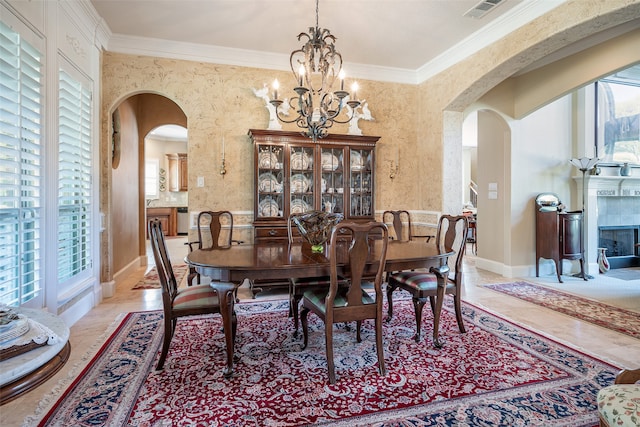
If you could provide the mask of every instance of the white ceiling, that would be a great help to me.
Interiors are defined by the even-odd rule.
[[[336,48],[342,54],[347,74],[367,78],[365,67],[376,69],[378,79],[415,82],[417,72],[427,69],[434,74],[535,18],[562,4],[565,0],[503,0],[481,18],[467,17],[465,13],[481,2],[477,0],[319,0],[319,27],[328,29],[337,37]],[[224,64],[253,65],[274,69],[288,69],[290,52],[302,46],[296,36],[315,24],[315,0],[90,0],[112,33],[107,49],[127,53],[165,56],[198,60],[207,55]],[[389,78],[380,77],[385,71]],[[484,0],[493,3],[500,0]]]

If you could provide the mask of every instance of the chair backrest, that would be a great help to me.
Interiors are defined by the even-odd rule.
[[[197,222],[198,238],[198,249],[213,249],[226,248],[230,247],[232,242],[233,222],[233,216],[231,212],[227,211],[203,211],[198,214]],[[228,226],[228,233],[222,233],[223,226]]]
[[[436,237],[436,243],[440,251],[443,252],[455,251],[455,256],[449,257],[448,264],[451,272],[455,273],[455,280],[457,285],[461,284],[462,274],[462,264],[466,246],[465,244],[468,231],[468,220],[466,216],[462,215],[457,216],[443,215],[439,219]]]
[[[408,211],[404,210],[387,210],[383,212],[382,221],[387,224],[387,219],[390,218],[394,233],[395,233],[395,239],[399,241],[408,241],[412,240],[412,228],[410,215]],[[405,228],[405,222],[407,225]]]
[[[381,222],[358,223],[349,221],[345,221],[333,226],[329,248],[330,268],[330,289],[327,298],[327,306],[331,308],[339,287],[337,266],[339,260],[338,255],[340,251],[340,259],[347,264],[344,274],[349,280],[349,289],[347,295],[348,307],[362,306],[362,282],[369,282],[374,270],[374,287],[376,294],[376,303],[382,304],[382,286],[384,275],[386,256],[389,238],[387,226]],[[380,240],[381,248],[380,252],[372,252],[372,246]],[[338,244],[339,240],[347,238],[347,242]],[[378,237],[382,234],[382,240]]]
[[[160,283],[162,287],[162,291],[163,303],[165,311],[171,310],[173,300],[177,292],[177,282],[173,270],[166,244],[164,234],[162,230],[162,226],[159,220],[149,221],[148,230],[151,246]]]
[[[289,216],[287,224],[288,239],[289,243],[297,242],[300,241],[304,241],[304,239],[301,234],[295,235],[294,234],[294,229],[293,224],[294,226],[293,218],[298,215],[303,215],[294,213]]]

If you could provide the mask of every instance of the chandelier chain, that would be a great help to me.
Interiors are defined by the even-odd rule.
[[[329,29],[319,27],[319,0],[316,0],[315,18],[317,26],[309,28],[308,34],[303,32],[298,35],[298,40],[307,40],[300,49],[294,50],[290,56],[290,66],[297,85],[293,89],[296,95],[283,101],[278,99],[277,82],[274,82],[274,95],[270,102],[275,108],[278,120],[284,123],[295,123],[299,128],[306,129],[304,133],[315,141],[328,135],[328,131],[334,123],[348,123],[352,119],[356,108],[361,105],[356,96],[355,83],[353,99],[344,88],[344,76],[342,70],[342,57],[335,47],[336,37],[332,35]],[[298,116],[290,120],[284,117],[292,109]],[[334,91],[332,87],[337,77],[340,79],[340,89]],[[345,108],[345,103],[350,109],[345,118],[340,118],[340,114]],[[345,101],[348,96],[350,100]]]

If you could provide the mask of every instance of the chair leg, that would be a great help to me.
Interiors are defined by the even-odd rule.
[[[194,277],[198,276],[197,275],[197,274],[193,268],[189,268],[189,273],[187,277],[187,286],[192,286]]]
[[[329,380],[330,384],[335,384],[336,380],[335,373],[335,369],[333,351],[333,324],[329,323],[325,323],[325,340],[327,363],[328,368]]]
[[[226,379],[232,377],[233,371],[233,367],[234,345],[237,326],[237,319],[234,310],[234,306],[235,296],[233,291],[230,291],[223,295],[219,295],[220,307],[225,338],[227,357],[227,365],[224,370],[223,374]]]
[[[387,284],[387,292],[388,309],[386,321],[389,322],[391,321],[393,314],[393,301],[392,294],[396,287],[389,286],[389,284]]]
[[[293,284],[290,279],[289,284],[289,290],[288,288],[289,296],[289,312],[288,316],[291,317],[293,317],[293,303],[294,299],[293,292]]]
[[[299,308],[301,297],[302,296],[298,296],[294,295],[292,297],[293,302],[291,307],[295,330],[295,335],[297,335],[299,328]]]
[[[433,341],[436,348],[440,348],[443,346],[440,342],[438,337],[439,333],[439,323],[441,311],[445,294],[445,290],[446,284],[444,281],[445,279],[438,277],[438,286],[436,300],[435,302],[434,319]]]
[[[382,319],[380,315],[375,319],[376,337],[376,344],[378,360],[379,370],[380,375],[386,375],[385,363],[384,358],[383,338],[382,323]]]
[[[421,333],[421,329],[422,313],[425,301],[414,297],[413,300],[416,322],[416,333],[414,337],[415,341],[418,342],[420,341]]]
[[[455,294],[454,297],[454,302],[456,317],[459,329],[461,333],[465,333],[466,332],[463,321],[461,309],[461,299],[459,294]]]
[[[309,310],[307,307],[303,307],[300,316],[303,332],[303,344],[302,349],[305,349],[307,347],[308,339],[308,321],[307,316],[309,312]]]
[[[162,370],[166,359],[172,338],[175,323],[175,319],[168,319],[164,318],[164,331],[163,344],[161,352],[160,357],[156,366],[156,370]]]
[[[360,320],[359,319],[356,323],[357,332],[356,333],[356,338],[358,343],[362,342],[361,337],[361,329],[362,321]]]

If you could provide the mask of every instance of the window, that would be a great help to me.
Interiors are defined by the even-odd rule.
[[[160,180],[159,163],[159,159],[145,159],[145,199],[149,200],[152,199],[159,199],[159,186]]]
[[[91,139],[91,91],[64,70],[59,70],[59,141],[58,182],[58,282],[62,283],[90,269],[92,265],[92,243],[91,239],[92,223],[92,178],[91,174],[92,164]]]
[[[41,215],[42,155],[41,143],[42,123],[42,53],[5,24],[0,21],[0,303],[14,306],[21,305],[41,295],[42,284],[41,269]]]
[[[598,116],[597,120],[598,134],[597,153],[598,157],[603,158],[603,163],[619,164],[627,162],[640,165],[640,64],[601,80],[596,83],[596,95]]]

